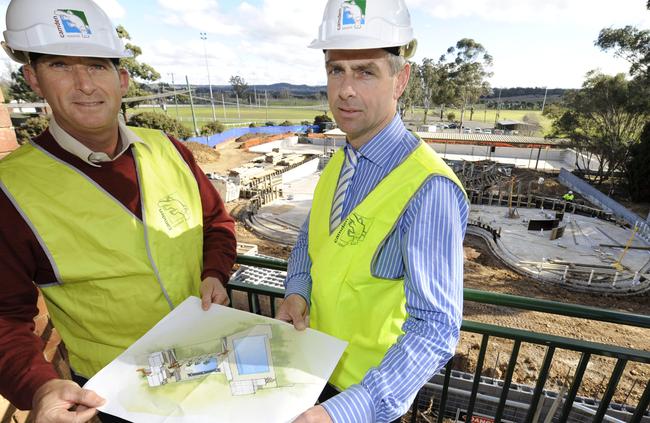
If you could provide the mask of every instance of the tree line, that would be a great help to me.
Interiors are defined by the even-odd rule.
[[[465,113],[468,108],[470,113],[469,120],[473,118],[474,106],[478,101],[480,97],[487,95],[491,90],[488,80],[492,75],[491,69],[494,60],[482,44],[470,38],[463,38],[454,45],[449,47],[438,59],[424,58],[420,64],[411,61],[411,77],[401,100],[401,111],[402,115],[410,111],[412,114],[414,107],[422,107],[424,111],[423,123],[426,124],[429,114],[434,108],[439,109],[440,119],[444,118],[445,109],[452,107],[460,109],[460,116],[461,126],[465,118]]]
[[[547,107],[544,113],[554,121],[551,137],[567,138],[578,153],[576,165],[583,173],[591,175],[596,184],[612,183],[626,190],[633,201],[650,202],[650,124],[650,30],[627,26],[621,28],[606,28],[601,30],[594,44],[600,48],[628,61],[630,65],[629,74],[606,75],[596,70],[588,72],[580,90],[566,92],[561,103]],[[597,165],[595,171],[588,166],[593,160]],[[650,11],[650,0],[646,6]]]

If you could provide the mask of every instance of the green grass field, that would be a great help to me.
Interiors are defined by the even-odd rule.
[[[230,127],[239,126],[245,126],[254,121],[257,125],[263,125],[268,121],[272,121],[278,124],[287,120],[297,125],[304,121],[313,122],[314,116],[325,113],[327,105],[322,105],[323,109],[313,108],[319,106],[293,107],[285,107],[275,106],[267,108],[261,107],[241,106],[238,111],[237,106],[226,106],[225,111],[220,103],[215,108],[216,119]],[[499,120],[515,120],[522,121],[525,115],[532,115],[540,122],[545,134],[549,131],[552,121],[541,115],[541,111],[519,110],[500,110],[499,115]],[[172,104],[167,106],[166,112],[169,116],[176,117],[189,129],[193,129],[191,109],[189,105],[179,105],[178,109]],[[497,110],[474,110],[473,123],[485,123],[485,128],[493,128]],[[199,129],[204,125],[212,120],[212,110],[210,106],[200,105],[194,107],[197,120],[197,125]],[[406,112],[405,120],[417,123],[422,122],[424,114],[423,109],[416,109],[412,112]],[[166,113],[159,107],[148,106],[130,110],[130,113],[137,113],[145,111],[151,111],[159,113]],[[427,116],[427,124],[439,121],[440,109],[432,109]],[[460,118],[460,111],[456,109],[444,109],[445,121],[447,113],[454,113],[457,122]],[[464,120],[469,120],[470,114],[466,111]]]
[[[499,120],[510,120],[523,121],[525,115],[533,116],[541,125],[544,133],[548,133],[551,129],[552,121],[541,114],[540,110],[499,110]],[[486,128],[493,128],[496,120],[496,110],[489,109],[487,110],[480,109],[475,111],[471,122],[484,123]],[[412,112],[407,112],[404,119],[414,122],[423,122],[424,113],[424,109],[416,109]],[[436,122],[440,120],[440,108],[429,110],[427,117],[427,123]],[[444,109],[443,120],[446,121],[447,114],[454,113],[456,122],[460,120],[460,109]],[[469,120],[470,116],[469,110],[465,112],[464,120]]]
[[[306,121],[313,122],[315,116],[323,114],[326,110],[286,107],[288,108],[274,108],[240,107],[238,112],[237,107],[226,107],[224,114],[224,109],[221,105],[215,106],[215,114],[217,120],[230,126],[241,126],[253,122],[259,125],[263,125],[268,121],[272,121],[278,124],[286,120],[298,125],[302,121]],[[191,107],[178,105],[178,111],[174,105],[168,105],[167,114],[180,120],[189,128],[193,130]],[[213,120],[212,109],[210,106],[201,105],[194,107],[198,128]],[[145,111],[165,113],[160,107],[141,107],[131,110],[131,113],[137,113]]]

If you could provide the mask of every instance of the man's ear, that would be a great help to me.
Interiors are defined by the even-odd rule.
[[[32,64],[26,64],[22,66],[22,72],[25,79],[27,83],[34,92],[40,97],[44,98],[36,72],[36,71]]]
[[[126,95],[127,92],[129,87],[129,82],[130,78],[129,74],[127,70],[123,68],[119,68],[118,73],[120,81],[121,94],[122,96]]]
[[[395,94],[395,100],[398,100],[401,96],[406,88],[410,77],[410,69],[411,71],[410,63],[407,62],[403,68],[398,72],[396,80],[395,89],[394,96]]]

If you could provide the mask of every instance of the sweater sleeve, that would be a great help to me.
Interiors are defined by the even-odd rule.
[[[216,277],[225,284],[229,279],[231,270],[236,257],[235,221],[226,210],[223,202],[215,188],[197,164],[191,152],[179,141],[170,137],[176,147],[189,166],[197,181],[202,201],[203,215],[204,244],[203,248],[204,258],[204,267],[202,273],[202,278],[211,277]]]
[[[59,378],[52,364],[45,359],[43,352],[43,342],[34,332],[34,318],[38,313],[37,303],[38,291],[32,280],[50,271],[39,255],[40,251],[33,251],[30,240],[33,235],[5,194],[0,192],[0,259],[0,394],[20,409],[30,409],[33,395],[40,386],[49,380]]]

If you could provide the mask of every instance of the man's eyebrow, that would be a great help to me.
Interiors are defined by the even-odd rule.
[[[372,62],[368,62],[366,63],[362,63],[355,65],[351,66],[352,71],[363,71],[368,70],[372,71],[376,71],[380,70],[376,63]]]
[[[377,71],[380,69],[375,62],[370,61],[367,62],[356,64],[349,67],[354,71],[361,71],[366,70]],[[326,67],[331,67],[342,68],[343,66],[340,61],[327,60],[326,63]]]
[[[341,68],[342,66],[339,62],[331,60],[329,60],[325,62],[326,67],[336,67]]]

